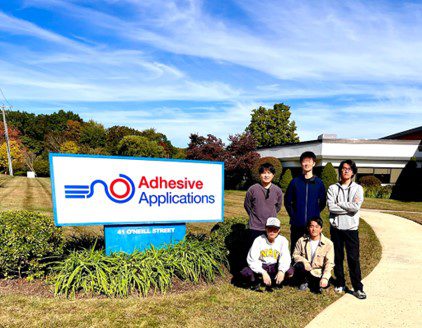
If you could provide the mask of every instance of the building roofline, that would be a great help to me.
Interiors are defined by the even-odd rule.
[[[413,145],[417,145],[421,142],[418,140],[409,140],[387,139],[319,139],[315,140],[312,140],[295,143],[288,143],[276,146],[259,148],[256,150],[260,151],[268,149],[273,149],[289,147],[315,144],[324,143],[338,143],[361,144],[396,144],[401,145],[399,144],[406,145],[406,144]]]
[[[414,128],[390,135],[380,138],[381,139],[392,139],[403,136],[416,132],[421,132],[422,130],[422,126],[420,126],[415,128]]]

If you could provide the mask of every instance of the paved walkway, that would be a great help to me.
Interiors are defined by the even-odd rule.
[[[352,295],[347,294],[331,305],[318,315],[307,327],[325,328],[332,327],[422,327],[422,226],[412,221],[388,214],[361,210],[361,216],[374,230],[381,243],[383,249],[381,261],[376,267],[363,281],[365,291],[368,297],[366,300],[359,300]]]

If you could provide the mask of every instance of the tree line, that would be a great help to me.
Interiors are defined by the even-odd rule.
[[[261,147],[269,147],[286,143],[299,142],[295,122],[290,119],[291,114],[290,107],[284,104],[276,104],[271,108],[260,107],[252,110],[250,123],[243,132],[235,134],[229,136],[227,145],[219,138],[211,134],[204,136],[194,133],[190,134],[188,148],[179,148],[174,146],[165,134],[159,132],[152,128],[141,131],[127,126],[113,126],[107,129],[100,123],[91,120],[85,121],[77,114],[71,111],[60,110],[51,114],[37,114],[20,111],[7,111],[8,129],[9,134],[13,167],[17,175],[26,174],[27,170],[35,171],[38,176],[49,176],[49,169],[48,156],[49,152],[56,152],[76,154],[80,153],[87,154],[132,156],[166,158],[183,158],[195,160],[221,161],[225,163],[226,188],[241,188],[248,185],[254,180],[253,169],[260,157],[256,150]],[[5,174],[8,170],[7,157],[3,123],[0,122],[0,170]]]

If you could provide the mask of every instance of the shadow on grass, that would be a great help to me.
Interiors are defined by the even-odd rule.
[[[229,272],[232,274],[232,282],[235,286],[239,286],[241,281],[240,276],[240,272],[247,264],[246,259],[249,249],[249,236],[248,231],[245,223],[235,223],[231,224],[217,225],[212,229],[212,233],[217,233],[223,241],[225,246],[228,251]]]

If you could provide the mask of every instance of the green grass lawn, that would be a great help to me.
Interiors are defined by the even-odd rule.
[[[365,198],[362,208],[370,209],[387,210],[395,211],[422,212],[422,202],[406,202],[390,199]]]
[[[406,218],[419,224],[422,224],[422,212],[416,213],[397,212],[385,212],[385,213],[394,215]]]
[[[339,298],[331,288],[322,295],[315,295],[308,292],[300,292],[295,288],[287,286],[272,293],[258,293],[238,288],[230,284],[230,274],[213,283],[196,285],[188,284],[165,295],[157,295],[144,298],[130,297],[125,299],[98,297],[94,298],[84,297],[74,300],[69,300],[62,297],[54,297],[50,291],[39,293],[31,284],[23,288],[0,288],[0,326],[17,327],[49,326],[54,327],[114,327],[118,326],[155,327],[163,326],[184,327],[259,327],[263,326],[290,327],[303,327],[324,308]],[[51,216],[51,193],[48,179],[34,179],[1,177],[0,182],[0,210],[15,209],[38,210]],[[365,277],[377,264],[381,256],[381,246],[372,229],[363,221],[360,228],[362,273]],[[225,216],[227,221],[232,217],[241,217],[248,221],[243,207],[244,191],[225,191]],[[77,227],[64,229],[67,236],[88,234],[101,236],[102,231],[101,227]],[[188,224],[188,230],[197,233],[208,233],[214,224]],[[284,208],[279,214],[282,224],[281,233],[289,238],[288,218]],[[325,209],[323,215],[326,228],[328,214]],[[34,285],[39,285],[41,281],[36,281]]]

